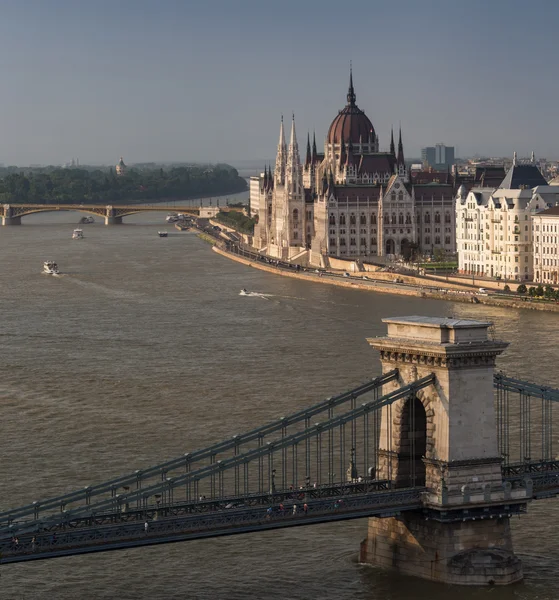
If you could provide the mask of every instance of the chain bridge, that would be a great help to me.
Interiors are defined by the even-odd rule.
[[[559,495],[559,461],[554,457],[553,406],[559,399],[559,390],[516,379],[494,370],[495,359],[508,345],[491,337],[490,323],[443,318],[405,317],[386,320],[389,335],[367,341],[380,352],[383,374],[340,394],[259,427],[232,436],[213,445],[122,476],[0,513],[0,564],[4,564],[219,536],[368,517],[367,536],[360,548],[360,561],[398,569],[403,573],[458,584],[505,584],[522,579],[522,565],[513,553],[509,518],[526,512],[529,502]]]
[[[105,206],[93,204],[5,204],[0,206],[0,216],[2,220],[2,225],[20,225],[23,216],[45,212],[76,211],[103,218],[106,225],[121,224],[123,217],[144,212],[169,212],[170,210],[196,217],[200,215],[200,207],[186,206],[173,206],[173,207],[157,205],[131,205],[115,206],[109,205]]]

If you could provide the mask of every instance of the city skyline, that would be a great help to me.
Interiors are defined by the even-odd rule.
[[[390,124],[402,128],[406,157],[420,157],[422,148],[440,141],[456,147],[456,156],[511,156],[514,150],[520,155],[553,158],[559,157],[554,130],[547,125],[556,117],[554,101],[559,85],[549,72],[555,48],[553,27],[559,8],[549,0],[537,0],[530,9],[517,0],[487,4],[478,0],[463,5],[435,0],[427,7],[403,0],[397,13],[386,13],[385,3],[356,0],[346,15],[336,2],[282,2],[282,11],[248,0],[241,0],[233,6],[220,0],[186,6],[176,0],[125,0],[118,4],[102,0],[94,5],[58,0],[49,3],[7,0],[1,25],[0,48],[11,59],[0,64],[4,90],[2,101],[5,117],[0,150],[1,164],[61,164],[78,155],[82,164],[115,164],[122,154],[126,162],[251,161],[274,155],[280,116],[294,112],[300,138],[315,131],[320,144],[335,113],[344,106],[351,59],[357,100],[378,131],[381,148],[389,146]],[[528,11],[543,17],[526,37],[524,14]],[[350,24],[347,32],[340,23]]]

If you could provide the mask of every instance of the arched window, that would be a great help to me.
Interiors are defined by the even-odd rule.
[[[435,224],[440,224],[441,220],[439,212],[437,211],[435,214]]]
[[[377,241],[376,237],[372,237],[371,240],[371,245],[376,246],[377,242]]]
[[[298,223],[299,213],[298,209],[294,209],[293,212],[293,221]]]
[[[396,224],[397,222],[397,218],[396,213],[392,213],[392,224]]]
[[[363,212],[360,217],[360,224],[362,225],[366,225],[366,216]]]
[[[350,216],[350,225],[355,225],[356,223],[356,218],[354,214],[352,213]]]
[[[329,217],[329,224],[331,225],[335,225],[336,223],[335,215],[331,213]]]
[[[425,216],[425,224],[430,224],[430,213],[426,213]]]
[[[398,223],[401,225],[405,224],[404,223],[404,217],[403,213],[400,213],[398,217]]]
[[[371,223],[372,225],[376,225],[377,223],[377,216],[374,214],[372,214],[371,217]]]
[[[435,244],[438,245],[441,243],[441,238],[438,236],[436,236],[435,239]]]
[[[398,195],[398,201],[402,202],[403,200],[403,193],[401,190]]]
[[[405,222],[407,224],[411,224],[411,217],[410,213],[406,213],[406,217]]]
[[[384,223],[386,224],[390,224],[390,219],[388,214],[387,214],[385,215],[384,216]]]
[[[446,224],[450,224],[451,222],[451,216],[449,212],[445,213],[445,222]]]
[[[340,225],[345,225],[346,223],[345,214],[341,213],[343,214],[340,214],[339,221]]]
[[[391,193],[391,200],[394,201],[396,200],[396,194],[393,190]]]

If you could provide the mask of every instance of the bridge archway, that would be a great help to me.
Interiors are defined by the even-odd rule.
[[[426,476],[426,470],[424,461],[427,445],[427,418],[426,411],[421,401],[416,395],[407,399],[402,405],[400,417],[400,428],[399,437],[396,441],[398,448],[398,468],[395,480],[396,487],[404,487],[425,486]]]

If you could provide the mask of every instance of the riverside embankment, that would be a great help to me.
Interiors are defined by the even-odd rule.
[[[531,302],[527,299],[516,299],[509,297],[502,298],[478,293],[473,288],[450,283],[436,282],[438,287],[433,286],[433,281],[427,279],[419,284],[415,281],[422,279],[417,277],[409,277],[393,274],[392,277],[401,279],[405,283],[398,283],[374,278],[372,272],[365,275],[350,275],[346,277],[341,274],[325,271],[320,273],[310,270],[298,270],[277,266],[225,250],[217,245],[213,245],[213,250],[220,255],[250,267],[269,272],[277,275],[310,281],[317,283],[362,290],[370,292],[410,296],[468,303],[475,303],[506,308],[534,310],[540,311],[559,312],[559,304]],[[385,273],[379,274],[384,278],[391,274]]]

